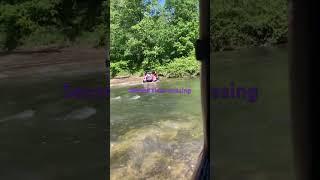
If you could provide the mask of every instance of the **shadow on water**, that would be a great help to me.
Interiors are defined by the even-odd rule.
[[[0,119],[0,179],[12,180],[27,179],[39,180],[46,179],[76,180],[83,179],[104,179],[107,166],[105,160],[106,149],[105,145],[106,123],[106,101],[73,100],[64,98],[63,84],[67,82],[76,87],[102,87],[105,83],[100,73],[66,78],[55,78],[43,80],[32,80],[27,78],[15,80],[2,80],[0,84],[1,88]]]
[[[258,98],[255,103],[222,101],[211,101],[211,105],[213,114],[212,133],[213,137],[212,141],[214,149],[213,157],[216,180],[273,180],[277,179],[286,180],[294,180],[292,150],[289,111],[288,66],[287,48],[256,48],[247,50],[217,53],[213,54],[214,63],[211,69],[212,80],[211,85],[215,87],[229,86],[231,81],[235,82],[235,86],[254,87],[258,87]]]

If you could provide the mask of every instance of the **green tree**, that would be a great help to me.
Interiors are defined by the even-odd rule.
[[[165,66],[176,58],[184,57],[188,57],[191,53],[194,47],[194,43],[197,38],[198,24],[198,2],[194,0],[183,1],[179,0],[175,1],[166,1],[165,5],[160,4],[157,0],[152,0],[148,1],[144,0],[137,0],[133,1],[127,0],[118,0],[111,2],[111,63],[126,62],[127,71],[133,73],[142,69],[153,69],[159,66]]]
[[[39,37],[33,40],[35,44],[37,44],[36,40],[44,41],[51,36],[55,37],[47,43],[53,43],[58,40],[57,37],[63,37],[63,40],[73,42],[83,34],[83,32],[96,33],[99,37],[96,44],[103,45],[105,42],[101,40],[101,36],[107,37],[107,21],[105,20],[109,19],[104,12],[107,10],[107,1],[99,0],[32,0],[16,0],[14,1],[4,0],[0,2],[0,40],[2,48],[8,50],[12,50],[21,45],[31,36]],[[46,32],[46,36],[42,35]]]

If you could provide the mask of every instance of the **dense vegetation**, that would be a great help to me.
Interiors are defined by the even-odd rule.
[[[0,0],[0,43],[1,49],[12,50],[20,46],[28,46],[57,45],[69,45],[82,43],[94,46],[101,46],[105,45],[107,30],[107,25],[109,21],[106,11],[108,7],[107,1],[99,0],[18,0]]]
[[[89,45],[95,47],[104,47],[108,38],[108,28],[110,23],[111,51],[111,75],[141,73],[147,69],[155,69],[161,74],[168,77],[194,76],[199,73],[199,63],[195,61],[193,44],[198,36],[198,0],[112,0],[110,6],[111,14],[108,13],[109,5],[107,0],[0,0],[0,49],[11,50],[21,46],[28,47],[47,45]],[[287,42],[288,26],[287,17],[287,0],[281,0],[267,1],[263,0],[215,0],[212,4],[211,21],[211,47],[213,51],[227,50],[253,46],[272,45]]]
[[[211,47],[214,51],[239,48],[240,47],[245,47],[267,45],[272,45],[287,42],[288,26],[287,0],[275,0],[271,1],[261,0],[215,0],[212,4],[211,11],[212,15],[210,20],[211,28]]]
[[[156,0],[152,1],[140,0],[116,0],[111,2],[111,75],[115,76],[123,71],[128,71],[131,73],[144,69],[155,69],[165,76],[172,77],[179,77],[187,75],[195,75],[199,73],[199,64],[195,62],[193,54],[193,45],[198,33],[198,0],[166,0],[163,5]],[[288,27],[287,14],[287,0],[281,0],[267,1],[263,0],[217,0],[211,3],[212,7],[210,23],[211,33],[211,49],[215,51],[235,49],[245,47],[273,45],[287,42]]]
[[[156,69],[160,74],[171,77],[195,75],[199,72],[197,63],[192,52],[194,48],[194,43],[198,36],[198,0],[167,0],[163,3],[156,0],[113,0],[111,3],[111,66],[110,70],[113,77],[122,71],[126,71],[130,73],[141,72],[148,69]]]

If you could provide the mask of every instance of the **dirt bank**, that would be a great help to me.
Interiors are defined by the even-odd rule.
[[[0,80],[17,78],[42,77],[40,78],[47,77],[64,76],[68,75],[72,76],[80,74],[86,74],[96,72],[100,72],[105,76],[106,69],[105,65],[106,53],[104,49],[84,48],[79,47],[75,48],[69,47],[71,48],[44,48],[17,50],[13,52],[8,53],[0,52]]]
[[[106,57],[106,53],[105,49],[99,49],[83,47],[70,47],[66,48],[50,47],[45,48],[23,49],[8,53],[4,52],[0,52],[0,80],[3,81],[10,80],[8,81],[17,80],[44,80],[48,78],[85,75],[91,73],[101,73],[101,78],[107,79],[106,74],[108,70],[105,63]],[[127,77],[118,77],[110,80],[110,87],[121,86],[127,86],[141,84],[143,77],[135,76],[131,76]]]
[[[129,76],[127,77],[117,77],[110,80],[110,85],[111,87],[120,86],[127,86],[141,84],[142,82],[143,77],[135,76]]]

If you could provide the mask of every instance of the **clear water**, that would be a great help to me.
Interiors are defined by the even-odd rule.
[[[198,79],[193,79],[189,80],[169,80],[158,83],[111,89],[111,179],[188,179],[193,171],[203,144],[202,122],[200,104],[200,84]],[[191,94],[153,93],[128,93],[129,88],[136,88],[183,89],[191,88]]]

